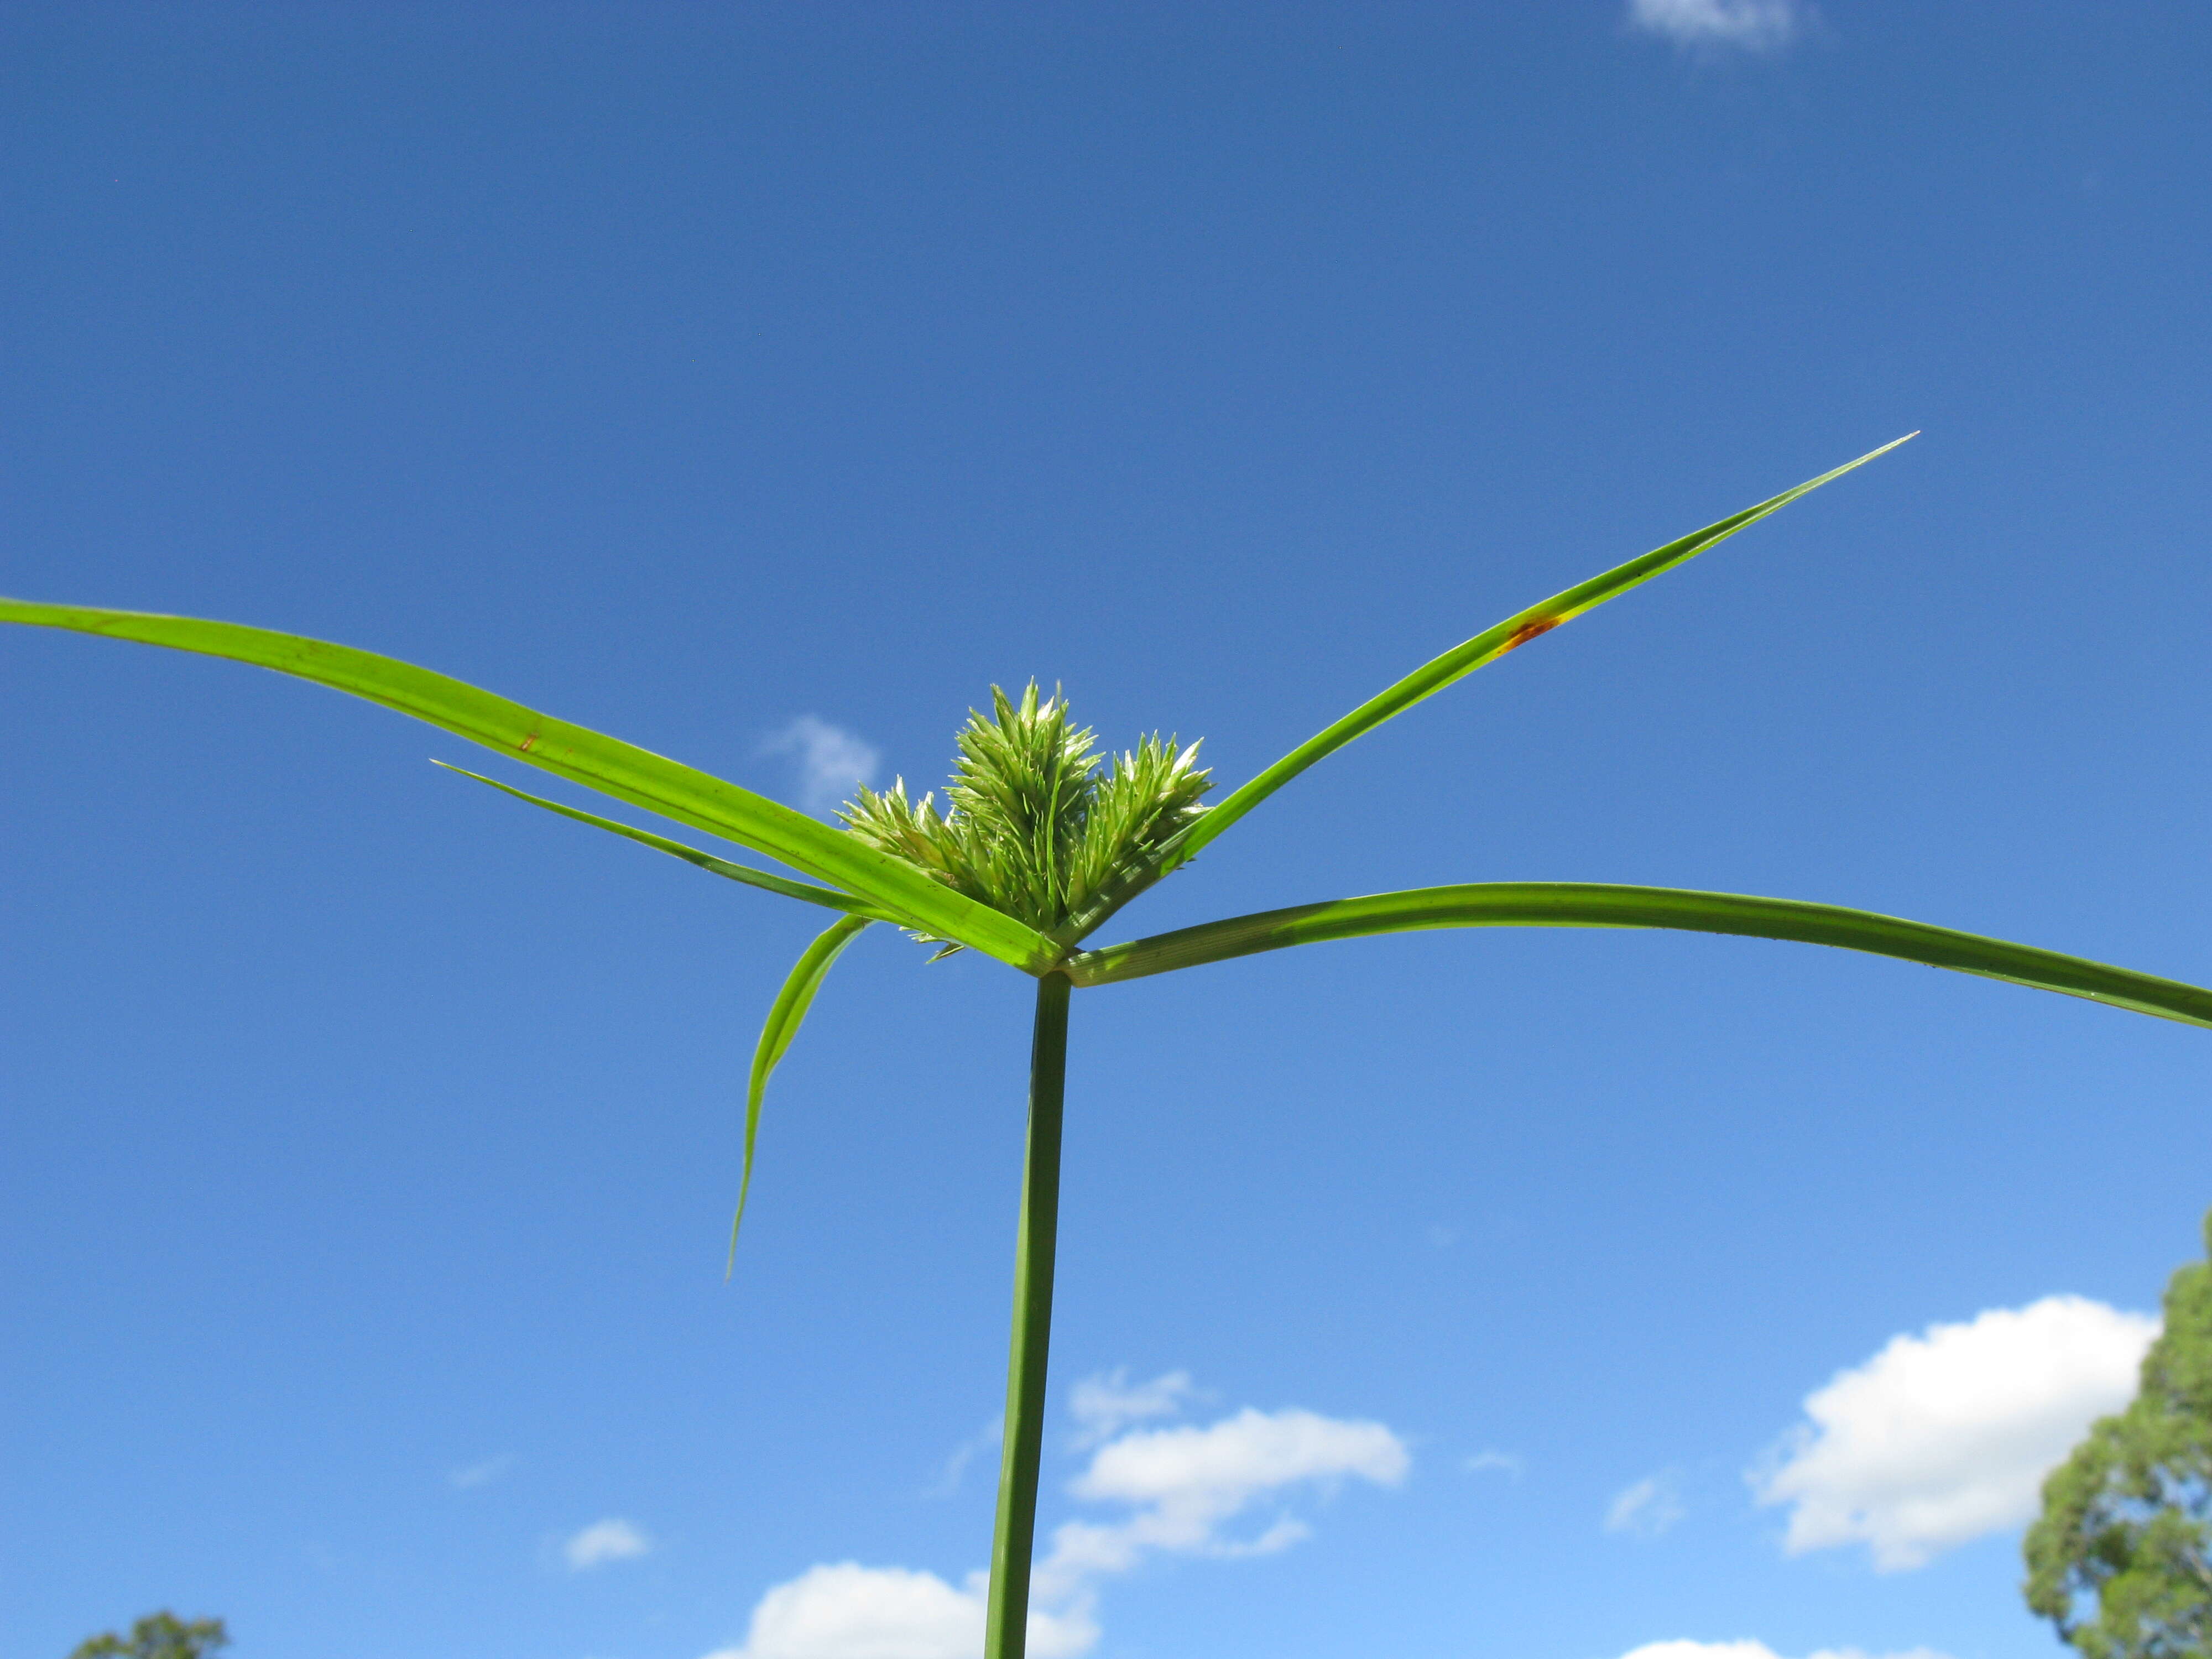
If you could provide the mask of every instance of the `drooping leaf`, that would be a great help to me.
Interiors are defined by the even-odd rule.
[[[1059,951],[1036,931],[965,896],[812,817],[714,776],[595,731],[556,719],[453,678],[376,653],[276,631],[210,620],[0,599],[0,621],[68,629],[234,659],[296,676],[391,708],[580,784],[741,844],[883,906],[913,924],[1034,973],[1048,969]]]
[[[431,763],[553,813],[605,830],[680,859],[711,873],[763,890],[873,920],[899,922],[901,916],[849,894],[750,869],[651,832],[538,796],[470,769],[434,760]]]
[[[1811,943],[1878,954],[2075,996],[2187,1024],[2212,1027],[2212,990],[2040,949],[1853,908],[1791,900],[1652,887],[1571,883],[1497,883],[1411,890],[1253,914],[1085,952],[1071,958],[1065,969],[1076,986],[1102,985],[1292,945],[1419,929],[1522,926],[1674,929]]]
[[[768,1079],[793,1040],[825,975],[844,948],[868,925],[869,918],[850,915],[834,923],[811,944],[793,969],[773,1004],[757,1047],[749,1077],[739,1199],[732,1224],[727,1273],[733,1267],[737,1242],[748,1196],[762,1103]]]
[[[1698,555],[1811,491],[1909,441],[1916,432],[1528,608],[1421,666],[1303,744],[1198,817],[1167,852],[1168,866],[1187,860],[1262,800],[1320,760],[1440,690],[1537,637]]]

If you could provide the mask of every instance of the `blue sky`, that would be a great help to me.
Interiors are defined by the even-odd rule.
[[[860,770],[932,781],[989,684],[1059,681],[1108,743],[1174,730],[1234,783],[1425,658],[1539,597],[1915,428],[1918,441],[1461,685],[1326,763],[1126,915],[1130,934],[1304,899],[1484,878],[1641,881],[1850,902],[2208,981],[2206,548],[2212,23],[2201,7],[1594,0],[1556,6],[10,6],[0,12],[2,592],[252,621],[415,659],[816,808]],[[744,1063],[810,917],[437,772],[469,747],[382,711],[246,668],[12,629],[0,642],[0,1632],[31,1659],[161,1605],[228,1619],[243,1659],[964,1659],[988,1540],[1029,1013],[1019,977],[874,931],[847,954],[775,1084],[735,1279],[721,1280]],[[1485,931],[1330,945],[1087,993],[1075,1002],[1040,1655],[1389,1654],[1589,1659],[2051,1653],[2017,1596],[2019,1521],[2041,1470],[2127,1389],[2159,1291],[2212,1200],[2205,1033],[1992,983],[1814,949],[1675,935]]]

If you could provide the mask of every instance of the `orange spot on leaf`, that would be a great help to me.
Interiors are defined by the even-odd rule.
[[[1559,626],[1563,619],[1557,617],[1545,617],[1532,620],[1522,624],[1511,634],[1500,649],[1501,655]]]
[[[519,746],[520,752],[527,753],[537,743],[538,734],[532,733],[522,740]]]

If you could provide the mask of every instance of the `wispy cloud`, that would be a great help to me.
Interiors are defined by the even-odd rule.
[[[2156,1320],[2078,1297],[2051,1297],[2019,1310],[1991,1310],[1965,1323],[1932,1324],[1921,1335],[1900,1334],[1861,1366],[1844,1370],[1804,1401],[1806,1418],[1748,1477],[1760,1503],[1792,1506],[1784,1545],[1791,1553],[1864,1541],[1879,1571],[1917,1568],[1947,1548],[2028,1520],[2036,1512],[2041,1481],[2100,1416],[2122,1407],[2134,1391],[2140,1359],[2159,1329]]]
[[[763,740],[759,752],[763,755],[795,755],[799,771],[798,793],[800,804],[808,812],[821,813],[836,805],[850,793],[856,784],[873,782],[883,759],[879,750],[854,733],[806,714]]]
[[[1780,1659],[1765,1644],[1750,1639],[1711,1643],[1679,1639],[1644,1644],[1623,1656],[1623,1659]],[[1807,1659],[1947,1659],[1947,1656],[1930,1649],[1922,1647],[1878,1656],[1856,1648],[1820,1650]]]
[[[1524,1471],[1524,1461],[1519,1455],[1491,1449],[1486,1449],[1464,1460],[1462,1467],[1469,1474],[1492,1472],[1506,1474],[1517,1480]]]
[[[1411,1461],[1403,1442],[1384,1425],[1291,1409],[1266,1413],[1250,1407],[1211,1424],[1129,1427],[1130,1423],[1176,1413],[1195,1390],[1182,1372],[1131,1386],[1120,1370],[1078,1388],[1075,1413],[1086,1433],[1113,1425],[1069,1489],[1079,1501],[1121,1508],[1120,1519],[1064,1522],[1033,1575],[1028,1650],[1036,1659],[1075,1659],[1097,1643],[1097,1584],[1157,1553],[1228,1558],[1273,1553],[1309,1535],[1308,1524],[1288,1509],[1301,1492],[1324,1496],[1348,1479],[1392,1486],[1403,1480]],[[846,1563],[821,1565],[768,1592],[754,1609],[745,1641],[706,1659],[974,1659],[981,1653],[989,1580],[979,1571],[956,1584],[929,1571]]]
[[[1674,1475],[1669,1471],[1662,1471],[1637,1481],[1619,1493],[1610,1504],[1604,1523],[1605,1531],[1655,1537],[1664,1534],[1686,1516],[1687,1511],[1679,1495]]]
[[[1077,1448],[1086,1449],[1109,1438],[1132,1423],[1178,1413],[1194,1390],[1188,1373],[1177,1370],[1143,1383],[1129,1384],[1127,1366],[1086,1378],[1076,1384],[1071,1401],[1071,1413],[1078,1423]]]
[[[999,1449],[1003,1439],[1003,1416],[983,1425],[975,1436],[962,1443],[945,1458],[938,1480],[924,1491],[923,1496],[933,1498],[949,1498],[957,1492],[967,1467],[980,1455]]]
[[[1752,52],[1774,51],[1788,45],[1803,29],[1808,11],[1800,0],[1630,0],[1628,15],[1632,26],[1692,48],[1733,48]]]
[[[511,1455],[501,1455],[451,1471],[447,1477],[450,1485],[456,1490],[469,1490],[484,1486],[501,1477],[513,1466],[514,1460]]]
[[[585,1571],[618,1560],[642,1556],[652,1549],[652,1540],[629,1520],[611,1516],[586,1527],[568,1539],[563,1547],[564,1558],[572,1571]]]

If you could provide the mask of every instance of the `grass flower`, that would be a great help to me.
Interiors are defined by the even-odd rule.
[[[884,854],[902,860],[951,889],[1049,935],[1091,911],[1103,895],[1121,890],[1156,872],[1162,852],[1203,811],[1199,799],[1211,787],[1209,773],[1196,767],[1197,743],[1182,749],[1153,733],[1103,770],[1091,730],[1073,726],[1063,695],[1043,699],[1033,680],[1016,702],[994,685],[990,714],[973,710],[957,739],[958,753],[943,817],[935,812],[932,793],[911,804],[901,778],[885,793],[862,787],[841,814],[849,833]]]

